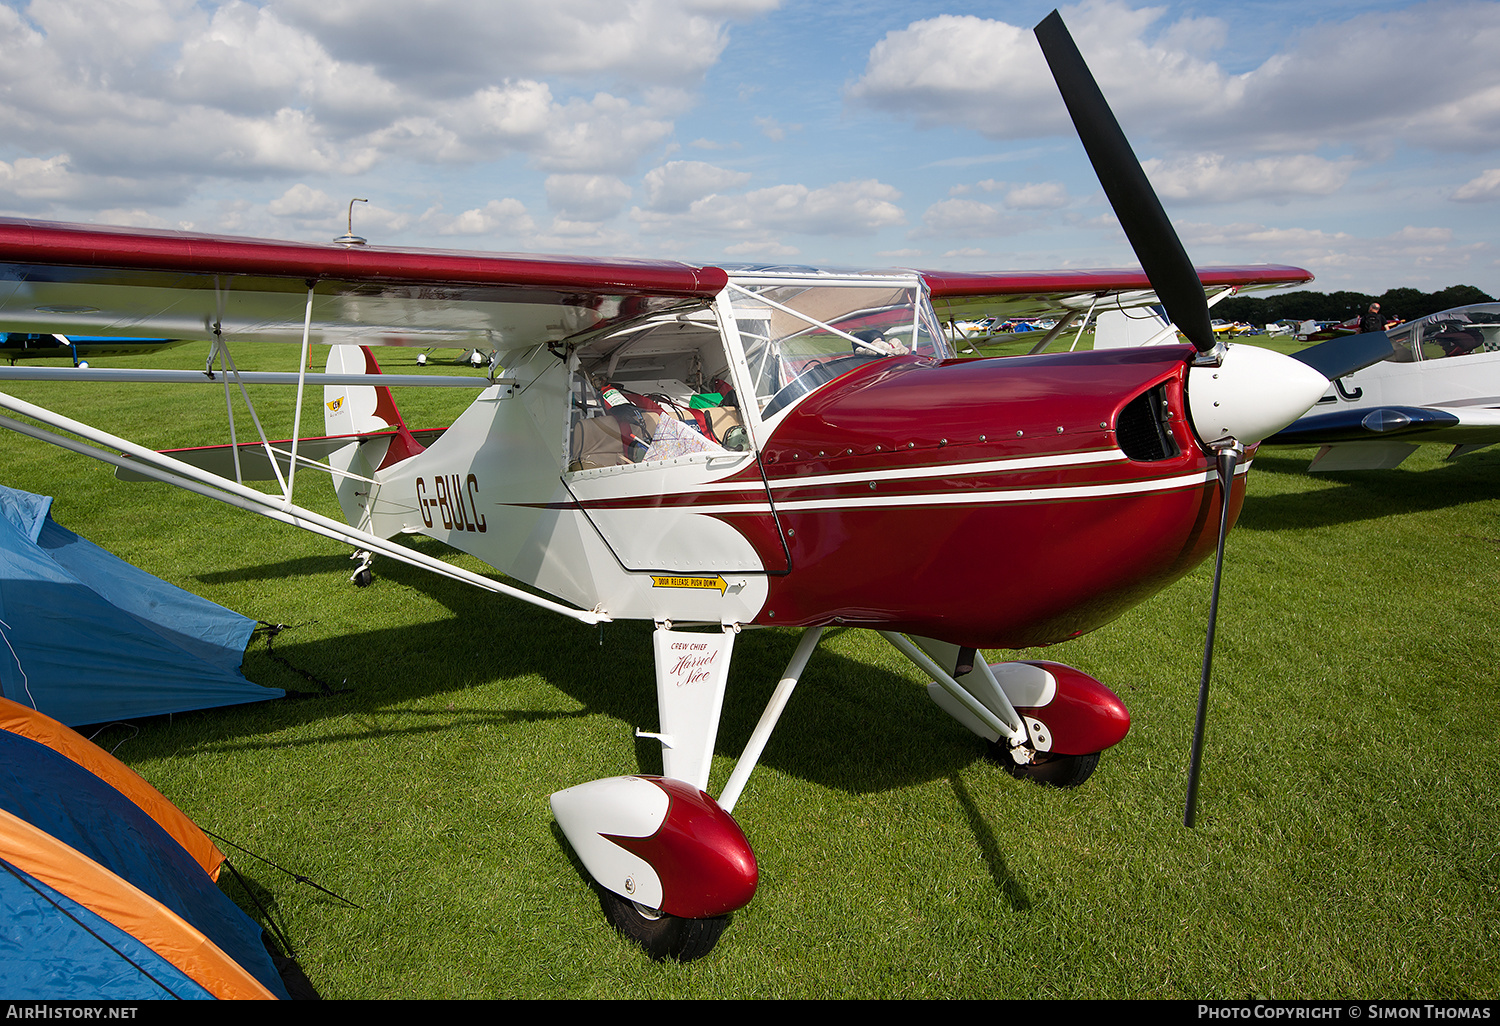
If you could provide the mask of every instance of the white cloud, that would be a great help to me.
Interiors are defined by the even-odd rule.
[[[993,206],[979,201],[960,198],[953,198],[932,204],[923,214],[923,223],[928,235],[985,235],[993,233],[991,229],[1003,220],[1003,214]]]
[[[1450,198],[1463,202],[1482,202],[1500,200],[1500,168],[1485,169],[1480,175],[1456,189]]]
[[[556,100],[549,85],[540,81],[507,81],[484,88],[461,101],[396,119],[369,136],[369,144],[377,151],[417,160],[445,163],[466,163],[501,159],[514,154],[528,154],[534,166],[546,171],[617,174],[631,169],[647,153],[670,135],[673,123],[652,116],[649,111],[625,99],[601,93],[589,99]]]
[[[278,227],[281,232],[317,238],[322,241],[350,230],[356,235],[366,237],[376,242],[388,239],[408,226],[414,220],[409,213],[390,209],[374,201],[351,203],[351,198],[336,198],[323,191],[299,182],[267,204],[265,212],[282,223]]]
[[[499,68],[506,75],[521,77],[566,76],[593,81],[602,77],[640,85],[695,85],[727,46],[727,19],[758,15],[776,6],[765,2],[711,3],[700,0],[563,0],[473,3],[468,0],[427,0],[420,6],[420,31],[414,31],[412,5],[406,0],[279,0],[273,5],[278,16],[317,37],[335,58],[369,65],[382,77],[432,97],[464,95],[493,80]]]
[[[281,196],[267,204],[269,212],[278,217],[308,218],[313,217],[327,217],[330,211],[336,209],[336,202],[324,191],[312,188],[301,182],[286,190]]]
[[[1329,195],[1343,187],[1356,165],[1351,159],[1329,160],[1311,155],[1265,157],[1247,161],[1232,161],[1220,154],[1175,157],[1171,160],[1149,159],[1141,163],[1156,191],[1163,198],[1187,203],[1253,199],[1284,200],[1293,195]]]
[[[1012,234],[1022,229],[1022,222],[991,205],[975,200],[960,198],[952,198],[932,204],[923,214],[923,227],[912,234],[920,236],[939,236],[951,238],[991,237]]]
[[[777,245],[791,245],[778,241],[783,233],[851,237],[873,235],[881,229],[905,223],[905,214],[897,204],[901,194],[894,187],[872,179],[840,182],[816,189],[800,184],[782,184],[735,195],[713,192],[673,209],[636,208],[631,215],[641,229],[652,234],[706,236],[725,240],[725,251],[735,255],[753,250],[767,254]]]
[[[234,1],[215,10],[206,29],[184,38],[174,70],[174,93],[179,101],[203,104],[245,115],[286,106],[315,106],[322,118],[375,128],[401,103],[396,87],[366,65],[335,60],[315,38],[279,19],[272,10]]]
[[[173,223],[168,219],[150,211],[138,208],[111,208],[100,211],[101,221],[112,225],[158,229],[174,229],[191,230],[192,224]]]
[[[775,142],[780,142],[785,140],[788,131],[799,131],[804,127],[800,124],[783,124],[775,118],[770,116],[758,116],[753,119],[754,124],[759,128],[765,137]]]
[[[553,120],[542,143],[532,154],[534,163],[543,170],[621,172],[632,169],[647,151],[657,146],[671,134],[673,123],[651,117],[625,100],[605,94],[598,94],[590,101],[573,101],[548,113]]]
[[[749,193],[746,198],[768,222],[778,226],[812,234],[859,235],[870,234],[884,227],[905,223],[905,214],[895,202],[901,195],[895,188],[873,179],[839,182],[816,190],[800,185],[784,185]]]
[[[800,250],[796,247],[772,240],[764,240],[739,243],[724,247],[725,255],[743,258],[781,258],[794,257],[800,254]]]
[[[428,0],[417,15],[405,0],[130,0],[33,0],[22,9],[0,5],[0,130],[15,187],[34,189],[33,203],[44,203],[43,193],[15,179],[16,160],[68,157],[70,181],[103,204],[155,190],[183,199],[183,182],[321,174],[357,175],[396,160],[459,164],[520,157],[543,172],[620,176],[668,141],[693,87],[724,50],[730,20],[753,16],[776,6],[768,0],[574,0],[477,4],[463,0]],[[171,188],[139,184],[172,176]]]
[[[520,200],[507,198],[500,200],[491,200],[484,207],[469,209],[438,227],[439,235],[490,235],[510,237],[526,236],[535,231],[535,223]]]
[[[69,157],[64,153],[49,159],[29,158],[20,158],[12,164],[0,161],[0,191],[23,199],[58,199],[71,196],[77,189],[76,179],[69,172]]]
[[[1224,261],[1289,263],[1309,269],[1318,276],[1317,288],[1327,291],[1353,287],[1368,292],[1396,286],[1440,288],[1473,277],[1494,257],[1496,248],[1491,244],[1458,242],[1451,228],[1430,226],[1409,226],[1382,236],[1363,236],[1350,232],[1276,227],[1253,223],[1219,225],[1204,223],[1177,223],[1176,228],[1197,262],[1206,264]]]
[[[545,185],[549,204],[563,218],[580,221],[601,222],[620,213],[631,194],[631,188],[617,177],[600,175],[561,174],[548,176]]]
[[[1001,22],[969,16],[941,15],[889,33],[872,48],[865,71],[848,91],[849,100],[908,117],[923,125],[964,124],[992,137],[1019,137],[1059,133],[1066,124],[1064,109],[1052,86],[1050,75],[1029,31]]]
[[[738,188],[748,183],[751,177],[750,173],[731,170],[700,161],[671,161],[648,172],[644,177],[648,209],[668,213],[680,213],[688,210],[693,203],[724,190]]]
[[[1056,209],[1067,205],[1069,198],[1065,187],[1059,182],[1047,182],[1043,183],[1027,183],[1011,188],[1005,195],[1005,204],[1012,209],[1025,210]]]
[[[1500,64],[1492,58],[1500,45],[1500,5],[1484,2],[1435,2],[1362,14],[1340,22],[1323,21],[1290,40],[1287,48],[1244,74],[1230,74],[1202,54],[1222,35],[1214,21],[1180,21],[1160,27],[1165,7],[1131,8],[1119,0],[1093,0],[1061,10],[1079,46],[1128,135],[1196,149],[1206,142],[1225,152],[1315,150],[1328,145],[1380,146],[1399,140],[1414,145],[1481,150],[1500,146]],[[847,98],[928,125],[961,124],[994,138],[1015,139],[1071,132],[1032,32],[997,20],[943,15],[891,32],[871,50],[863,75],[848,89]],[[1403,73],[1423,54],[1442,56],[1424,73]]]

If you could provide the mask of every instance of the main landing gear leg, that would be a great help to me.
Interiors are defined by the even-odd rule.
[[[988,744],[988,754],[1015,777],[1054,787],[1077,787],[1096,769],[1101,751],[1121,741],[1129,728],[1129,716],[1118,696],[1084,672],[1055,662],[1010,662],[992,665],[973,657],[970,650],[934,640],[881,632],[890,642],[936,679],[927,689],[933,701]]]

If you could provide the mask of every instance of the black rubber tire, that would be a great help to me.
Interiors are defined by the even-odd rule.
[[[1037,761],[1027,764],[1016,763],[1005,746],[992,741],[989,745],[989,756],[1014,777],[1047,786],[1062,788],[1073,788],[1081,785],[1091,776],[1098,764],[1101,753],[1097,752],[1081,755],[1053,755],[1049,753],[1038,753]]]
[[[650,914],[635,903],[602,887],[597,887],[605,916],[620,933],[639,944],[655,962],[669,958],[681,962],[690,962],[708,955],[713,949],[729,922],[729,916],[695,919],[677,917],[662,913]]]
[[[372,583],[373,577],[371,570],[368,568],[364,568],[357,571],[353,576],[352,580],[356,587],[363,588],[367,587]]]

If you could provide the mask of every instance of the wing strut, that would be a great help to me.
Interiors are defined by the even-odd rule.
[[[0,407],[86,439],[88,444],[9,417],[0,416],[0,426],[73,452],[90,457],[269,518],[335,540],[354,544],[452,579],[515,598],[590,625],[612,621],[608,614],[569,607],[430,557],[383,538],[294,505],[283,498],[258,491],[205,472],[173,458],[0,392]],[[126,454],[119,455],[100,446]]]
[[[298,371],[298,380],[292,443],[292,455],[285,487],[284,503],[287,510],[293,507],[293,489],[297,459],[297,451],[300,438],[300,424],[307,373],[310,360],[310,330],[312,317],[315,282],[309,280],[307,292],[301,350]],[[351,224],[352,222],[352,202],[351,204]]]

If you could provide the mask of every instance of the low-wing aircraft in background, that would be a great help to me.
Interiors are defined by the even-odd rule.
[[[1057,643],[1102,626],[1218,551],[1243,499],[1247,449],[1302,415],[1334,379],[1385,355],[1367,336],[1287,356],[1215,339],[1204,290],[1301,284],[1309,274],[1291,267],[1193,268],[1056,12],[1036,30],[1081,136],[1145,270],[979,273],[901,271],[850,273],[330,246],[15,221],[0,222],[0,321],[27,330],[211,337],[208,371],[66,371],[105,380],[212,381],[226,389],[254,380],[298,384],[323,387],[326,438],[240,444],[164,455],[5,394],[0,425],[383,555],[593,623],[626,617],[653,620],[663,776],[627,775],[580,784],[551,796],[557,822],[598,886],[609,919],[657,958],[703,956],[757,887],[757,861],[731,813],[825,627],[838,624],[875,629],[933,678],[931,693],[1015,775],[1064,786],[1080,784],[1129,726],[1123,703],[1098,680],[1055,662],[986,663],[975,650]],[[1122,294],[1162,303],[1193,344],[1003,359],[955,360],[941,328],[944,320],[1064,314]],[[804,635],[747,746],[717,798],[706,793],[735,634],[759,625],[800,628]],[[460,346],[498,354],[485,376],[380,375],[369,346]],[[477,400],[439,437],[419,438],[404,425],[387,385],[478,388]],[[545,596],[435,560],[389,539],[415,531],[473,554]],[[326,453],[347,524],[294,504],[297,475]],[[238,373],[230,350],[260,340],[302,343],[295,372]],[[1185,821],[1191,826],[1218,587],[1216,567]],[[331,345],[324,374],[306,371],[312,343]],[[243,484],[258,471],[279,481],[273,494]]]
[[[185,344],[190,339],[128,338],[105,336],[66,335],[47,333],[0,332],[0,358],[8,361],[12,366],[19,360],[58,358],[71,359],[75,367],[88,367],[88,360],[100,358],[147,355]]]
[[[1394,350],[1389,358],[1350,375],[1336,378],[1311,412],[1266,440],[1273,445],[1322,446],[1308,469],[1314,472],[1394,468],[1425,442],[1452,445],[1448,459],[1500,442],[1500,303],[1483,303],[1442,311],[1386,329]]]

